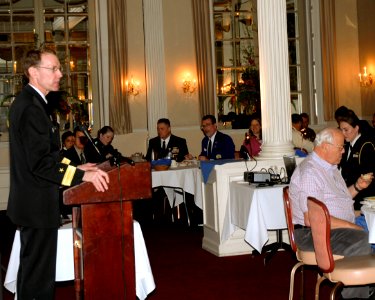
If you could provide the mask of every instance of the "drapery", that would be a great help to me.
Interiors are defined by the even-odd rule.
[[[323,81],[323,94],[324,116],[324,121],[329,121],[333,119],[335,109],[338,107],[338,101],[336,93],[336,49],[335,32],[336,34],[335,25],[335,12],[334,1],[330,0],[320,0],[320,13],[321,17],[320,21],[321,25],[321,38]]]
[[[202,117],[207,114],[211,114],[215,115],[216,109],[214,95],[214,86],[212,54],[212,41],[210,29],[210,17],[209,0],[192,0],[193,15],[194,21],[194,29],[196,56],[197,70],[199,87],[198,92],[200,113]]]
[[[108,2],[108,29],[109,63],[109,72],[110,76],[109,91],[109,115],[110,125],[114,130],[116,134],[123,134],[130,133],[132,130],[130,115],[128,96],[126,92],[126,84],[125,86],[127,71],[127,46],[126,23],[126,0],[112,0]]]

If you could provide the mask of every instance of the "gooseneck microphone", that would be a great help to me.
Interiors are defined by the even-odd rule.
[[[121,162],[124,162],[129,164],[130,165],[134,166],[135,164],[135,162],[130,158],[122,156],[122,155],[117,149],[113,149],[115,150],[111,153],[112,155],[111,159],[110,157],[110,161],[111,165],[114,165],[119,166]]]
[[[99,150],[93,141],[90,134],[89,133],[86,127],[87,126],[81,125],[80,124],[79,128],[84,134],[88,139],[91,144],[99,155],[101,156],[101,154]]]

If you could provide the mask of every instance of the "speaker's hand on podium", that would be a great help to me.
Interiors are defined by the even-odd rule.
[[[85,182],[90,182],[93,184],[97,191],[103,192],[108,189],[109,177],[107,173],[99,169],[96,165],[92,163],[88,163],[78,166],[78,168],[84,171],[85,171],[85,173],[82,180]]]

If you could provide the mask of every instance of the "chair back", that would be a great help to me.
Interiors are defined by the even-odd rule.
[[[330,241],[330,232],[331,228],[330,221],[330,216],[327,208],[324,203],[312,197],[308,197],[307,203],[308,209],[308,215],[310,223],[312,234],[315,252],[316,260],[319,267],[323,272],[328,273],[332,272],[334,268],[334,261]]]
[[[293,251],[296,252],[297,250],[297,246],[295,242],[294,233],[294,225],[292,221],[292,209],[289,196],[289,187],[287,186],[283,188],[283,194],[284,208],[287,226],[289,237],[290,245]]]

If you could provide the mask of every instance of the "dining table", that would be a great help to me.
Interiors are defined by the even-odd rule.
[[[136,220],[133,224],[134,236],[134,241],[136,284],[136,295],[141,300],[146,299],[148,294],[152,292],[155,288],[155,284],[145,244],[140,225]],[[73,236],[72,223],[68,222],[58,229],[58,242],[56,264],[56,274],[55,281],[67,281],[74,280],[74,266],[73,243]],[[19,230],[16,230],[11,253],[4,283],[4,287],[11,292],[15,294],[15,299],[17,298],[16,291],[17,279],[17,275],[19,264],[20,242],[20,234]]]
[[[184,202],[184,193],[188,193],[193,195],[195,203],[200,209],[203,209],[202,190],[202,178],[201,173],[199,167],[197,163],[193,163],[188,165],[180,164],[176,167],[171,167],[167,170],[158,171],[152,170],[152,188],[160,187],[164,187],[163,188],[168,198],[171,207],[176,206]]]
[[[269,239],[268,230],[276,230],[281,233],[287,226],[284,210],[283,197],[283,188],[285,185],[279,185],[261,187],[257,185],[242,181],[234,181],[230,183],[229,201],[227,203],[227,207],[224,222],[224,228],[222,236],[222,240],[228,239],[235,231],[237,226],[245,231],[244,240],[257,251],[261,253],[263,248]]]
[[[375,244],[375,202],[374,200],[374,204],[370,206],[366,205],[362,205],[361,210],[365,218],[369,232],[369,243],[374,244]]]

